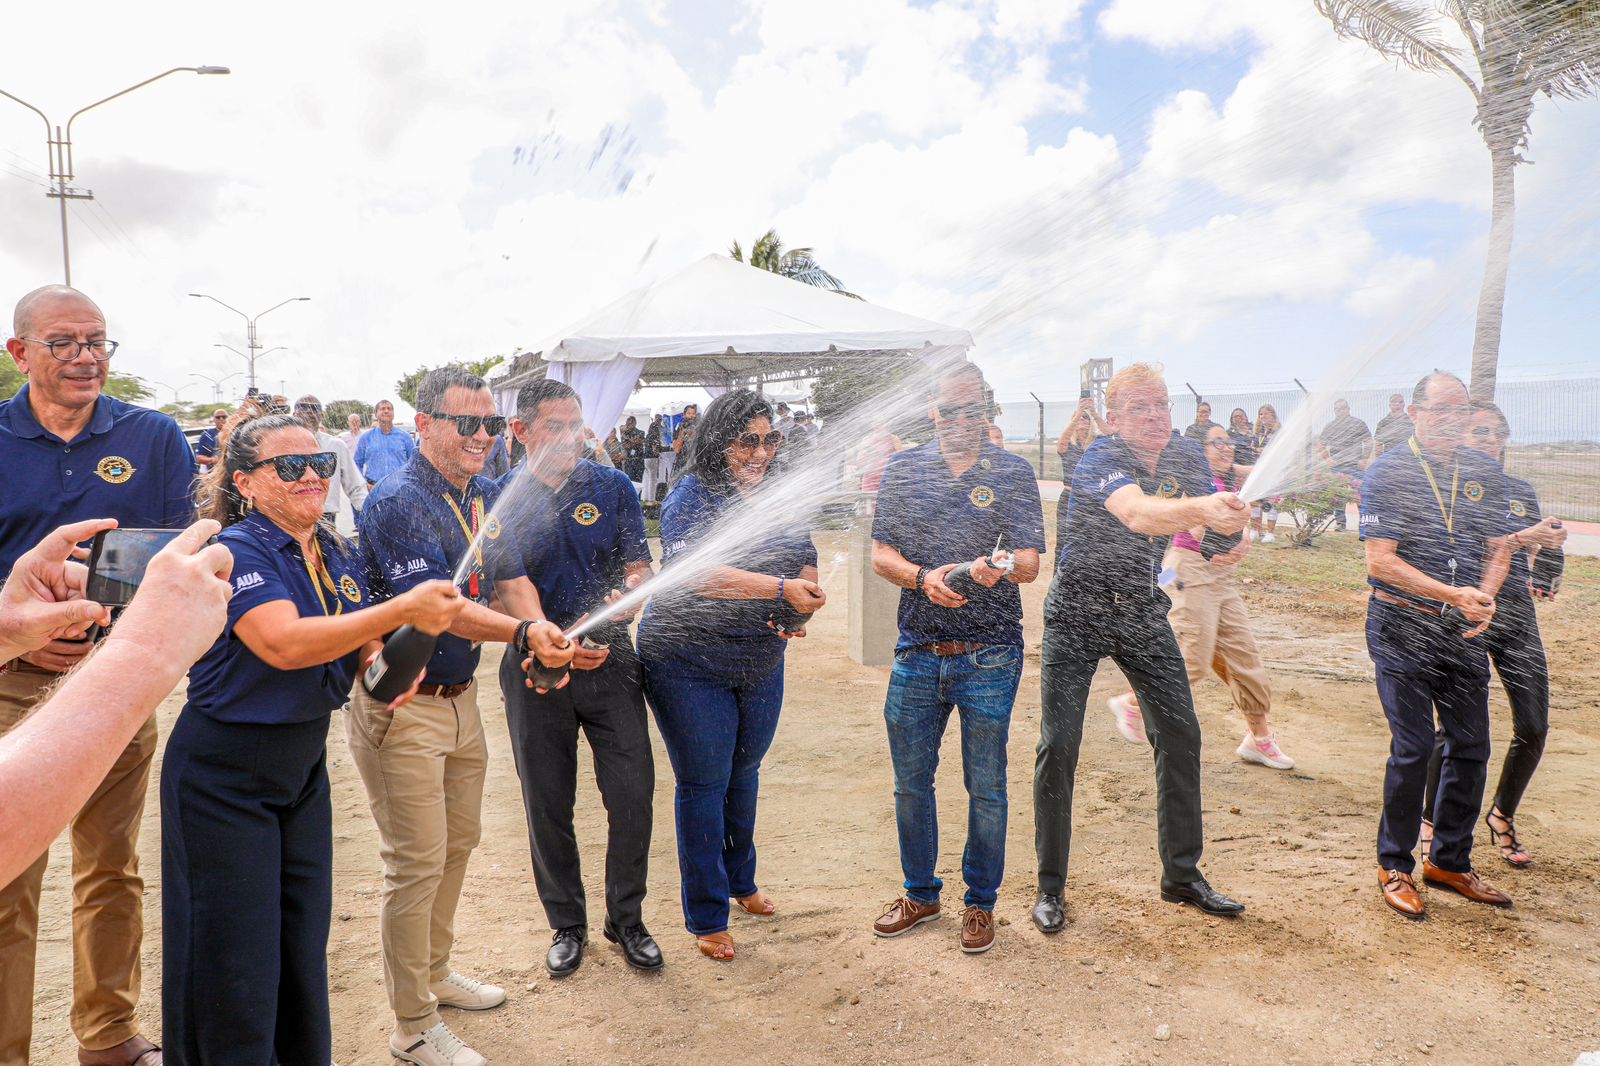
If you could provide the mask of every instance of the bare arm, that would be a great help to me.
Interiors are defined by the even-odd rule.
[[[427,632],[442,632],[468,603],[449,582],[433,581],[420,584],[404,594],[363,610],[332,616],[302,616],[291,600],[274,600],[251,609],[235,623],[234,631],[250,650],[270,666],[280,670],[294,670],[327,663],[379,639],[403,625],[412,624]]]
[[[917,576],[922,567],[905,559],[899,550],[885,543],[873,540],[872,559],[874,571],[889,582],[903,588],[915,590],[917,586]],[[950,589],[944,584],[944,579],[959,563],[951,563],[929,570],[923,581],[923,594],[932,602],[940,606],[953,609],[964,605],[967,601],[964,597]]]
[[[1165,498],[1147,495],[1137,484],[1128,484],[1112,493],[1106,500],[1106,507],[1120,522],[1133,532],[1149,536],[1167,536],[1183,530],[1204,526],[1225,534],[1240,532],[1248,522],[1248,507],[1231,493],[1193,497]]]
[[[521,621],[525,619],[537,622],[527,632],[529,647],[546,666],[556,667],[572,661],[575,645],[565,639],[559,627],[546,619],[537,590],[529,578],[523,576],[494,582],[502,612],[470,601],[449,631],[453,635],[471,640],[513,644]]]

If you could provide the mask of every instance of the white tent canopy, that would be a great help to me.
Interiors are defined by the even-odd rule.
[[[971,333],[840,295],[712,254],[661,280],[628,293],[590,315],[541,348],[495,387],[502,411],[510,411],[519,385],[540,373],[566,382],[579,392],[591,425],[602,431],[614,421],[637,385],[700,385],[717,395],[731,387],[815,376],[820,369],[843,362],[916,352],[937,359],[973,346]]]

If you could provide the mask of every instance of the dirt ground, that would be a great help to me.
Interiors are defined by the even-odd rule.
[[[1242,920],[1220,921],[1158,900],[1151,755],[1120,740],[1102,703],[1122,682],[1109,663],[1098,677],[1082,756],[1067,931],[1047,939],[1028,920],[1034,893],[1032,769],[1039,714],[1038,646],[1044,581],[1025,589],[1030,649],[1010,742],[1011,821],[996,948],[975,958],[958,950],[964,808],[957,729],[947,735],[939,781],[947,916],[895,941],[876,940],[869,926],[901,885],[882,709],[888,669],[858,667],[846,657],[845,574],[830,581],[831,604],[789,654],[786,708],[763,774],[759,880],[780,906],[776,918],[733,917],[738,960],[718,965],[696,954],[679,912],[670,767],[658,743],[651,891],[644,913],[668,958],[663,974],[637,975],[599,937],[604,813],[589,777],[581,778],[578,823],[596,940],[580,972],[556,983],[542,969],[550,936],[532,886],[524,818],[495,679],[498,649],[486,654],[480,676],[491,759],[483,832],[460,906],[455,964],[462,972],[506,986],[511,1000],[500,1010],[446,1019],[493,1063],[917,1063],[1372,1062],[1571,1063],[1580,1051],[1600,1049],[1600,773],[1600,666],[1593,652],[1600,566],[1575,562],[1562,601],[1540,610],[1554,664],[1555,728],[1519,822],[1537,865],[1512,872],[1479,835],[1478,866],[1517,901],[1503,913],[1433,890],[1428,920],[1413,925],[1384,908],[1375,883],[1374,838],[1388,737],[1362,643],[1360,573],[1354,538],[1333,537],[1311,552],[1265,546],[1246,561],[1247,592],[1277,691],[1277,734],[1300,766],[1284,774],[1244,764],[1233,754],[1242,728],[1217,682],[1196,693],[1203,724],[1208,877],[1250,906]],[[337,862],[330,956],[336,1059],[347,1066],[391,1062],[378,944],[379,864],[374,827],[336,715],[330,738]],[[34,1062],[71,1063],[68,853],[58,842],[44,900]],[[159,830],[154,780],[142,840],[147,885],[144,1024],[159,1031]],[[1509,737],[1509,716],[1495,691],[1496,761]],[[164,732],[182,704],[176,694],[160,712]]]

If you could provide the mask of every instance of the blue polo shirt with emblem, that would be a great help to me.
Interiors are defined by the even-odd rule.
[[[314,584],[300,545],[287,533],[257,512],[222,531],[218,538],[233,553],[232,586],[226,626],[212,647],[190,670],[186,708],[223,722],[258,724],[296,724],[324,718],[347,701],[358,666],[359,649],[322,665],[287,671],[269,665],[248,648],[233,630],[238,620],[258,606],[277,601],[291,601],[301,617],[318,617],[360,610],[370,604],[365,562],[352,544],[330,531],[320,528],[316,537],[327,571],[327,580]]]
[[[217,429],[213,426],[203,430],[197,439],[194,450],[197,457],[215,457],[218,449],[219,437]]]
[[[1505,474],[1507,493],[1507,507],[1506,522],[1511,530],[1524,530],[1538,524],[1543,518],[1538,498],[1533,486],[1527,482]],[[1518,607],[1528,607],[1531,611],[1532,599],[1529,584],[1531,577],[1528,551],[1513,551],[1509,572],[1498,599]],[[1551,549],[1541,549],[1541,557]],[[1561,553],[1557,548],[1552,555]],[[1497,613],[1496,624],[1501,621]]]
[[[394,473],[375,487],[364,504],[361,543],[367,557],[374,599],[383,600],[431,579],[451,580],[460,561],[468,554],[469,539],[463,520],[471,530],[475,511],[481,528],[499,495],[495,482],[474,475],[464,491],[455,489],[419,451]],[[471,641],[448,633],[440,636],[424,680],[426,684],[455,685],[470,681],[479,663],[479,646]],[[460,592],[487,606],[493,583],[485,564],[492,547],[485,536],[483,563],[475,556],[470,573],[478,575],[478,593],[473,596],[469,578],[457,585]]]
[[[1386,451],[1367,470],[1361,486],[1361,537],[1396,541],[1397,557],[1438,582],[1463,587],[1479,584],[1488,554],[1488,541],[1525,527],[1524,521],[1511,515],[1512,486],[1495,462],[1479,452],[1461,446],[1449,460],[1424,462],[1406,443]],[[1442,655],[1481,674],[1487,671],[1482,642],[1462,641],[1454,625],[1405,608],[1374,599],[1369,602],[1368,645],[1376,664],[1396,669],[1429,668]],[[1369,577],[1370,586],[1407,599],[1417,598]]]
[[[627,564],[651,561],[640,502],[625,474],[582,459],[564,483],[554,490],[527,472],[523,463],[509,471],[498,483],[502,504],[504,535],[489,565],[497,579],[527,576],[538,591],[545,616],[564,630],[601,604],[612,589],[624,589]]]
[[[1107,498],[1127,485],[1137,485],[1148,496],[1167,498],[1195,497],[1215,494],[1215,485],[1202,446],[1191,438],[1173,437],[1159,455],[1154,472],[1143,466],[1120,435],[1107,435],[1094,440],[1076,467],[1058,554],[1057,572],[1045,604],[1046,623],[1072,626],[1078,613],[1073,602],[1081,597],[1100,602],[1114,595],[1144,599],[1159,606],[1167,601],[1157,585],[1162,559],[1171,539],[1170,535],[1151,536],[1131,530],[1106,507]]]
[[[358,441],[353,459],[358,469],[367,480],[375,485],[389,475],[402,468],[416,452],[415,444],[405,431],[395,426],[386,434],[380,427],[375,426],[362,434]]]
[[[998,542],[1002,550],[1045,550],[1042,504],[1034,470],[1027,461],[985,441],[980,447],[978,461],[959,477],[953,477],[936,440],[892,456],[886,466],[877,498],[871,539],[897,549],[911,564],[935,568],[992,554]],[[1016,583],[1003,579],[993,587],[976,592],[961,608],[939,607],[913,589],[902,589],[898,609],[899,649],[954,640],[1005,646],[1023,645],[1021,592]]]
[[[30,387],[25,385],[13,398],[0,404],[0,471],[4,471],[4,487],[0,494],[0,581],[9,573],[16,560],[61,524],[97,518],[115,518],[123,528],[183,528],[193,520],[194,457],[180,428],[172,417],[101,395],[87,428],[67,442],[44,430],[30,409]]]

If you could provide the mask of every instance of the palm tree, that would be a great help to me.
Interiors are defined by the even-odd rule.
[[[814,286],[831,290],[855,299],[862,298],[845,289],[841,281],[818,264],[810,247],[785,249],[775,229],[770,229],[752,245],[748,261],[750,265]],[[746,262],[740,242],[734,240],[728,253],[735,261]]]
[[[1339,35],[1363,41],[1385,57],[1416,70],[1454,75],[1466,85],[1477,105],[1475,121],[1491,155],[1492,198],[1488,256],[1479,298],[1472,359],[1471,392],[1474,399],[1493,399],[1515,213],[1514,169],[1529,141],[1531,115],[1537,94],[1574,100],[1600,92],[1600,0],[1440,0],[1426,4],[1416,0],[1313,0],[1318,11],[1329,19]],[[1440,35],[1444,20],[1452,22],[1466,39],[1471,58]],[[1477,77],[1468,72],[1469,63],[1476,67]]]

